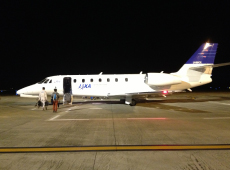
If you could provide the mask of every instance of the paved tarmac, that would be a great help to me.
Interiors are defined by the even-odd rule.
[[[157,100],[142,101],[133,107],[123,104],[117,100],[91,101],[75,100],[74,105],[61,105],[57,113],[53,113],[50,105],[46,111],[35,108],[36,99],[21,98],[17,96],[0,96],[0,169],[27,169],[31,170],[38,169],[146,169],[154,169],[158,170],[163,169],[213,170],[217,169],[224,170],[230,169],[230,152],[229,148],[230,144],[230,92],[201,92],[197,93],[193,92],[178,93],[166,98],[157,98]],[[14,153],[6,153],[3,149],[7,149]],[[25,149],[20,152],[16,149]],[[43,148],[48,150],[40,152]],[[127,149],[121,149],[124,145]],[[212,146],[216,148],[207,148]],[[154,147],[160,147],[155,150]],[[226,146],[227,149],[222,148]]]

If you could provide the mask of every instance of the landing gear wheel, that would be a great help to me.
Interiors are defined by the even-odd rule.
[[[135,106],[136,104],[136,102],[133,98],[132,101],[130,104],[130,106]]]

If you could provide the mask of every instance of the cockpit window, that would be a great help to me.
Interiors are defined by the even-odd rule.
[[[47,79],[43,82],[46,83],[50,80],[48,79]]]
[[[48,80],[46,79],[41,80],[43,81],[38,82],[38,84],[42,84],[45,80]]]
[[[51,83],[52,83],[52,79],[48,82]]]

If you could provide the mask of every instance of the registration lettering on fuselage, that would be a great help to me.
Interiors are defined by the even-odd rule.
[[[202,64],[202,61],[193,61],[193,64]]]

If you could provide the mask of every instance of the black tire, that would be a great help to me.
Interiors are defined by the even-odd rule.
[[[130,106],[135,106],[136,104],[136,102],[133,98],[132,101],[130,104]]]

